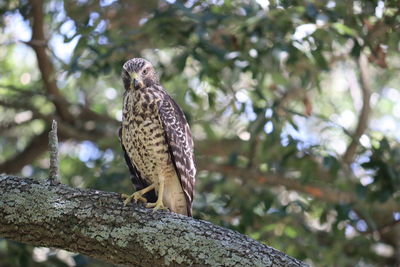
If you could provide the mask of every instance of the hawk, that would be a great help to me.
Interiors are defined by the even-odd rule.
[[[122,125],[119,131],[119,137],[124,153],[125,159],[131,174],[132,181],[137,191],[131,195],[121,195],[125,198],[124,205],[128,204],[131,200],[137,201],[148,202],[146,206],[155,210],[167,208],[176,213],[191,216],[196,170],[194,160],[194,146],[189,126],[181,109],[172,98],[160,84],[158,77],[151,63],[143,58],[134,58],[123,64],[122,77],[125,90],[123,98],[123,112]]]

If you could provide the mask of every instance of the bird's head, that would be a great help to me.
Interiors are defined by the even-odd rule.
[[[134,58],[129,60],[123,65],[122,76],[123,83],[126,90],[132,89],[137,90],[148,87],[154,84],[158,84],[159,82],[157,75],[151,63],[145,59],[139,58]]]

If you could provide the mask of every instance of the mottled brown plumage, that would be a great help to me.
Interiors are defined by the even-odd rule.
[[[191,216],[196,169],[194,164],[193,143],[189,127],[182,111],[179,107],[160,84],[156,73],[150,62],[140,58],[135,58],[126,62],[123,67],[122,77],[125,89],[123,105],[123,120],[119,135],[121,144],[125,154],[125,158],[131,173],[133,183],[138,191],[130,196],[125,195],[127,204],[131,199],[153,202],[146,205],[154,208],[154,210],[168,208],[174,212]]]

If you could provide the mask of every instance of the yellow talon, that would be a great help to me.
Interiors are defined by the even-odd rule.
[[[153,208],[153,212],[157,210],[165,210],[169,209],[163,204],[162,198],[158,198],[157,202],[153,203],[148,203],[146,206],[146,208]]]
[[[136,192],[131,195],[122,194],[121,197],[124,198],[125,198],[124,205],[125,206],[134,199],[136,204],[139,201],[145,203],[147,202],[147,199],[143,197],[143,195],[155,188],[155,184],[153,184],[143,189]]]
[[[133,195],[122,194],[121,197],[126,199],[124,201],[124,206],[125,206],[131,202],[133,200],[134,200],[136,204],[139,201],[145,203],[147,202],[147,199],[143,197],[143,194],[139,191],[132,194]]]

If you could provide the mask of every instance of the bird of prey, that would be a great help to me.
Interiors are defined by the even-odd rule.
[[[131,195],[121,195],[125,198],[124,205],[128,204],[131,200],[137,201],[148,202],[146,206],[155,210],[167,208],[176,213],[191,216],[196,169],[195,167],[193,141],[189,127],[183,112],[172,98],[160,84],[159,79],[151,63],[143,58],[134,58],[123,64],[122,77],[125,90],[123,100],[123,114],[122,125],[119,132],[119,137],[124,153],[125,159],[130,171],[132,180],[137,191]]]

